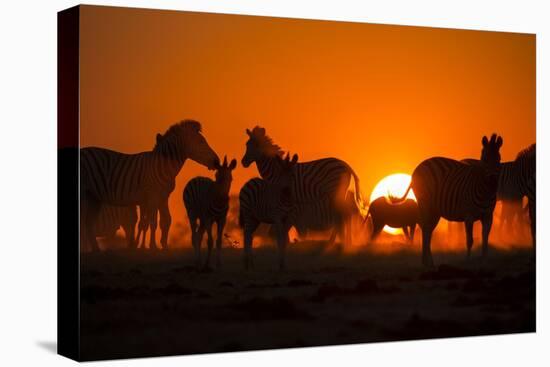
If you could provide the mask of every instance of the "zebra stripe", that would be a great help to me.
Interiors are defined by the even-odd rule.
[[[102,148],[92,147],[81,149],[80,156],[81,178],[81,193],[83,201],[87,201],[88,219],[87,228],[93,228],[98,213],[102,205],[106,204],[122,206],[139,205],[147,211],[151,230],[150,247],[155,249],[156,245],[155,235],[157,224],[157,210],[160,214],[160,224],[162,232],[161,244],[166,248],[169,228],[171,220],[168,205],[168,198],[175,186],[175,179],[187,158],[192,159],[212,169],[218,158],[201,134],[201,128],[200,123],[190,120],[185,120],[170,127],[164,135],[157,134],[157,143],[152,151],[133,154],[126,154]],[[90,241],[94,243],[95,239],[88,233]]]
[[[505,162],[501,164],[498,186],[497,196],[497,200],[521,201],[521,200],[526,193],[522,192],[522,183],[521,170],[519,170],[514,160],[510,162]]]

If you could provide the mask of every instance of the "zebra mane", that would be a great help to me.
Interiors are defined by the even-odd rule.
[[[271,157],[276,156],[282,157],[284,153],[282,149],[278,145],[274,143],[272,138],[268,136],[265,132],[265,128],[259,126],[255,126],[252,130],[250,135],[250,139],[254,140],[257,144],[260,151],[265,154]]]
[[[167,138],[178,135],[183,134],[188,131],[191,131],[197,133],[202,133],[202,128],[201,123],[195,120],[186,119],[174,124],[168,128],[166,132],[162,135],[159,141],[158,137],[153,150],[156,150],[160,148],[159,144],[162,144]]]
[[[520,160],[524,160],[533,159],[536,157],[536,144],[532,144],[527,148],[524,149],[518,153],[516,157],[516,161]]]

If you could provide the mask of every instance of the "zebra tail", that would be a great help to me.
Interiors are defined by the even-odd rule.
[[[407,189],[402,197],[398,198],[391,196],[390,195],[389,199],[392,204],[400,204],[406,200],[408,194],[412,187],[412,180]]]
[[[361,216],[365,221],[369,213],[368,212],[364,217],[365,208],[365,204],[362,195],[361,195],[359,178],[352,168],[350,166],[350,170],[352,175],[354,179],[355,195],[355,202]]]
[[[367,213],[363,219],[363,226],[368,220],[368,218],[370,214],[371,210],[371,206],[369,206]]]

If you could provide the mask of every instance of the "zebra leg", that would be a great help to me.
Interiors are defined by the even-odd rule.
[[[253,268],[253,257],[252,250],[253,238],[253,234],[258,227],[259,223],[253,222],[255,223],[245,223],[244,230],[244,265],[246,270]]]
[[[482,257],[486,257],[488,252],[488,248],[489,236],[491,229],[493,218],[492,212],[483,217],[482,220]]]
[[[471,249],[473,245],[473,224],[474,224],[473,220],[469,219],[468,219],[464,222],[466,238],[467,256],[469,258],[471,254]]]
[[[196,218],[189,218],[190,225],[191,231],[191,243],[194,250],[195,256],[195,262],[198,267],[200,264],[200,247],[198,241],[198,233],[197,222]]]
[[[332,247],[334,244],[336,239],[337,233],[337,228],[333,228],[333,230],[330,237],[328,241],[328,247]]]
[[[285,261],[285,254],[286,246],[288,242],[288,231],[285,232],[285,227],[280,223],[276,223],[278,224],[275,224],[277,235],[277,242],[279,253],[279,270],[285,270],[286,266]]]
[[[225,218],[221,219],[217,222],[217,228],[216,249],[216,267],[219,268],[221,267],[221,261],[222,241],[223,232],[225,225]]]
[[[533,247],[534,251],[536,251],[536,201],[534,200],[529,199],[528,204],[529,213],[530,225]]]
[[[197,237],[196,239],[198,256],[197,261],[197,267],[201,267],[201,250],[203,237],[206,230],[206,229],[201,220],[197,233]]]
[[[204,266],[205,269],[208,269],[210,267],[210,263],[211,253],[213,245],[212,228],[212,222],[208,222],[210,223],[206,223],[207,241],[208,248],[207,249],[207,257]]]
[[[412,244],[414,243],[414,237],[416,225],[415,223],[414,225],[410,226],[410,234],[409,243]]]
[[[159,221],[161,233],[161,246],[164,250],[168,248],[168,237],[169,229],[171,225],[171,221],[172,221],[170,212],[168,206],[167,199],[161,206],[159,210],[160,212],[160,217]]]
[[[352,244],[352,215],[346,215],[343,220],[344,220],[345,228],[345,242],[346,246],[351,246]]]
[[[135,228],[137,220],[137,215],[135,207],[134,206],[134,210],[131,211],[130,215],[122,225],[125,235],[127,241],[127,245],[129,249],[134,249],[136,248],[135,243]]]
[[[87,242],[91,247],[91,252],[99,252],[100,250],[97,242],[95,230],[97,221],[101,207],[101,204],[93,200],[88,200],[86,210],[86,230]]]
[[[158,248],[156,244],[156,231],[157,227],[158,213],[157,209],[153,209],[150,213],[149,219],[150,235],[150,250],[157,250]]]
[[[432,233],[436,226],[439,220],[439,216],[435,219],[431,218],[424,221],[422,227],[421,225],[422,231],[422,262],[424,266],[429,267],[433,267],[434,265],[433,259],[431,251],[431,243]]]
[[[383,229],[384,227],[384,223],[381,223],[373,220],[373,228],[370,239],[371,243],[375,241]]]
[[[406,225],[402,227],[403,232],[406,240],[407,242],[410,241],[409,233],[407,225]]]

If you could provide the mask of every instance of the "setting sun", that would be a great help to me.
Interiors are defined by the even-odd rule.
[[[409,185],[411,180],[411,176],[403,173],[397,173],[385,177],[381,181],[377,183],[370,196],[370,202],[371,202],[380,197],[384,197],[388,198],[390,196],[399,197],[403,196]],[[385,232],[396,235],[404,232],[399,228],[393,228],[386,225],[384,229]],[[410,190],[406,198],[416,199],[412,190]]]

